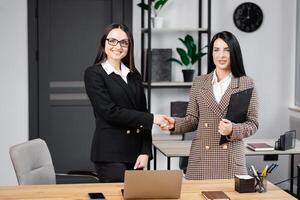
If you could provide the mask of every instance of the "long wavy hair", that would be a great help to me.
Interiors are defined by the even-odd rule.
[[[210,73],[215,70],[216,66],[213,61],[213,47],[215,40],[219,38],[223,40],[228,46],[230,51],[230,59],[231,71],[234,77],[237,77],[246,76],[246,73],[244,67],[243,61],[242,54],[239,43],[236,37],[231,33],[227,31],[223,31],[214,35],[210,43],[208,53],[208,69],[207,73]]]
[[[100,40],[100,46],[99,44],[97,55],[95,59],[94,64],[98,65],[107,60],[107,55],[105,52],[105,46],[107,37],[111,30],[119,28],[125,32],[128,38],[129,44],[128,48],[128,52],[126,56],[121,60],[124,65],[128,67],[132,72],[137,72],[137,69],[135,68],[134,57],[134,43],[132,34],[129,30],[129,29],[126,25],[117,23],[112,23],[114,24],[111,24],[107,27],[106,28]]]

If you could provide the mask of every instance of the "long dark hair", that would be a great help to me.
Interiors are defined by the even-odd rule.
[[[135,67],[134,58],[134,43],[132,34],[129,30],[129,29],[126,25],[117,23],[112,23],[114,24],[111,24],[105,29],[104,33],[101,38],[100,43],[98,50],[98,52],[94,62],[94,64],[98,65],[105,61],[107,58],[107,56],[105,52],[105,45],[107,37],[111,30],[118,28],[119,28],[125,32],[127,36],[129,41],[128,52],[126,56],[121,60],[132,72],[136,72],[137,71]]]
[[[230,59],[231,71],[234,77],[237,77],[246,76],[246,73],[244,67],[242,55],[239,43],[236,37],[231,33],[227,31],[223,31],[216,34],[215,34],[210,43],[209,49],[208,52],[208,72],[206,73],[210,73],[215,70],[216,67],[213,61],[213,47],[215,40],[219,38],[223,40],[228,45],[230,52]]]

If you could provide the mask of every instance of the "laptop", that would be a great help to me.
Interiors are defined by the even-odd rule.
[[[125,173],[124,186],[124,190],[122,190],[123,195],[125,199],[152,199],[156,198],[163,199],[176,199],[180,198],[182,181],[183,175],[182,170],[154,170],[150,171],[142,170],[126,170]]]

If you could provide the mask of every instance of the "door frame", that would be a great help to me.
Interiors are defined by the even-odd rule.
[[[29,95],[28,99],[29,115],[29,140],[34,139],[39,137],[39,30],[38,23],[39,18],[38,13],[39,3],[43,3],[43,0],[27,0],[28,34],[28,75]],[[120,8],[123,12],[112,14],[111,19],[111,23],[116,22],[121,22],[125,24],[132,30],[132,0],[111,0],[112,7],[116,7]]]

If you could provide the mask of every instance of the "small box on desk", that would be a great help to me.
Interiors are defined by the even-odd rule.
[[[255,192],[255,181],[254,177],[247,175],[235,175],[235,190],[240,193],[248,193]]]

